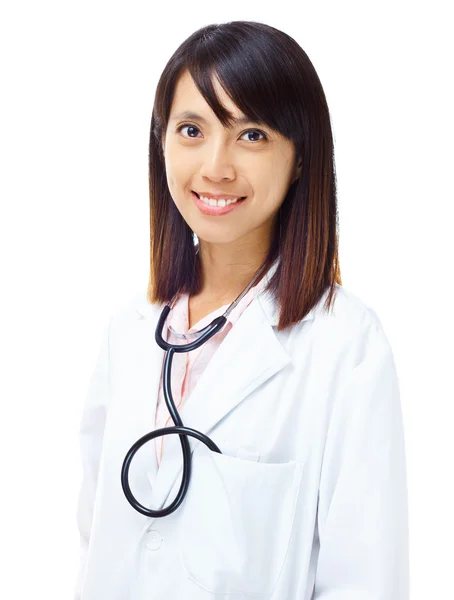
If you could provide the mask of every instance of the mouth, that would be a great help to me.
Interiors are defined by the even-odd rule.
[[[234,211],[239,209],[247,198],[247,196],[243,197],[236,201],[229,204],[225,204],[225,206],[210,205],[201,199],[199,194],[192,189],[192,194],[195,201],[197,207],[201,213],[207,216],[219,216],[228,214]]]
[[[245,197],[240,197],[236,202],[236,203],[241,202],[246,199],[247,196],[243,196]],[[199,194],[194,190],[191,191],[200,199],[200,194]]]

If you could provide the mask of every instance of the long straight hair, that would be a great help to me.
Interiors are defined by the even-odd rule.
[[[232,21],[220,24],[211,24],[197,30],[179,46],[166,65],[158,82],[152,114],[149,145],[150,239],[150,272],[147,293],[148,303],[169,303],[177,293],[196,294],[201,291],[202,279],[200,259],[194,239],[194,234],[174,204],[167,184],[162,144],[177,83],[181,75],[188,70],[198,89],[223,126],[229,129],[233,124],[233,115],[218,101],[211,77],[216,76],[235,104],[250,120],[264,123],[295,143],[296,161],[301,161],[301,175],[290,186],[274,221],[269,253],[259,268],[264,273],[278,260],[278,265],[266,288],[279,306],[278,332],[297,323],[307,314],[328,290],[325,310],[330,307],[338,284],[342,285],[338,256],[338,217],[333,138],[328,107],[320,80],[308,56],[293,38],[272,26],[252,21]]]

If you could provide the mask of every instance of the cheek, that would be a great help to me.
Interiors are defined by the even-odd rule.
[[[191,178],[184,172],[179,172],[181,170],[167,169],[167,185],[173,201],[178,208],[183,210],[188,203],[188,199],[190,192],[190,186]]]
[[[175,163],[166,163],[166,173],[167,183],[170,191],[176,194],[181,186],[182,178],[180,173],[178,167],[173,164]]]
[[[166,174],[169,187],[180,189],[185,189],[189,186],[191,181],[194,177],[194,174],[187,160],[178,159],[177,157],[168,155],[166,161]]]

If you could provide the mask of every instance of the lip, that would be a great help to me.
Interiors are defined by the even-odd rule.
[[[241,195],[232,195],[220,193],[213,193],[207,192],[201,191],[203,192],[197,192],[198,195],[219,200],[223,199],[226,200],[230,200],[235,199],[239,197],[244,197]]]
[[[221,216],[236,210],[240,208],[247,198],[244,200],[233,203],[227,206],[223,207],[210,206],[205,203],[191,190],[191,194],[194,199],[197,206],[202,213],[209,216]]]

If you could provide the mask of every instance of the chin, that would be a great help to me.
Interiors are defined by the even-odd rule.
[[[205,231],[200,228],[196,229],[192,229],[197,236],[200,244],[231,244],[239,241],[247,232],[240,233],[237,231],[234,232],[230,231],[221,231],[221,226],[217,232],[215,227],[211,227],[209,231],[205,230]]]

